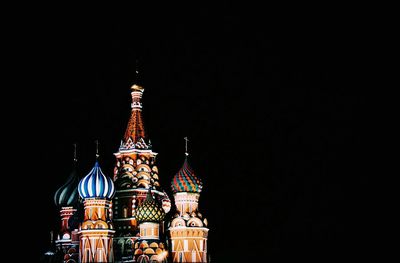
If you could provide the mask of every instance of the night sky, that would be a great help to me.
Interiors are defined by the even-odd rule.
[[[134,82],[135,60],[139,60],[141,76],[145,90],[143,98],[145,128],[153,144],[153,150],[159,153],[157,160],[162,185],[172,198],[170,181],[184,162],[184,136],[189,137],[190,164],[204,183],[199,209],[209,220],[209,251],[214,262],[243,262],[244,257],[269,259],[278,258],[330,258],[340,256],[347,252],[358,253],[364,250],[367,234],[362,230],[365,226],[361,219],[366,207],[362,202],[365,180],[363,176],[366,138],[363,132],[366,119],[360,108],[364,101],[363,94],[348,81],[350,66],[353,62],[349,49],[353,48],[349,36],[334,25],[324,21],[305,23],[278,21],[272,22],[255,15],[244,17],[222,14],[217,15],[206,12],[193,18],[190,13],[179,17],[163,15],[155,19],[134,15],[118,19],[77,20],[72,16],[54,17],[42,27],[44,39],[42,49],[44,68],[40,85],[48,96],[39,100],[43,120],[40,129],[43,139],[39,156],[44,163],[39,175],[46,185],[40,192],[41,204],[40,227],[37,232],[40,254],[49,248],[49,231],[59,227],[58,211],[53,202],[53,195],[66,179],[72,167],[72,143],[78,143],[79,175],[84,177],[95,163],[95,139],[100,141],[100,164],[107,175],[112,176],[115,159],[113,155],[117,151],[130,115],[130,87]]]

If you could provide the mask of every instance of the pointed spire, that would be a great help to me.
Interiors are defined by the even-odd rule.
[[[151,145],[147,141],[146,135],[144,127],[143,118],[141,113],[142,109],[142,104],[141,100],[144,90],[139,80],[139,69],[138,62],[136,59],[135,74],[135,79],[134,83],[131,88],[131,92],[132,100],[131,107],[132,111],[123,139],[123,143],[120,149],[122,150],[141,149],[150,149]]]

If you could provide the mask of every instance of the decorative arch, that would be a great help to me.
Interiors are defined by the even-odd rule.
[[[202,227],[203,225],[202,221],[198,218],[192,218],[188,220],[187,225],[189,227]]]
[[[151,248],[147,248],[144,250],[144,254],[151,254],[151,255],[155,254],[155,251]]]
[[[156,242],[152,242],[150,245],[151,248],[158,248],[158,244]]]
[[[88,229],[92,229],[94,228],[94,224],[90,221],[85,221],[84,223],[83,221],[81,228],[85,230]]]
[[[186,225],[185,222],[182,218],[175,218],[171,223],[171,227],[177,227],[182,226],[182,227]]]
[[[137,175],[138,179],[144,179],[148,180],[150,179],[150,175],[149,173],[144,171],[139,171]]]
[[[102,221],[97,221],[95,225],[95,228],[98,229],[108,229],[108,224],[106,222]]]
[[[122,188],[130,188],[132,184],[132,180],[128,177],[124,177],[126,178],[118,178],[116,182],[119,187]]]
[[[129,171],[124,171],[120,176],[120,178],[129,178],[130,179],[134,177],[133,173],[132,173]]]
[[[139,180],[137,185],[138,187],[143,186],[144,188],[148,188],[149,184],[147,181],[142,179],[143,180]]]
[[[126,164],[122,165],[121,170],[126,172],[130,172],[130,173],[134,171],[134,167],[130,164],[128,163],[124,163]]]
[[[142,248],[148,248],[148,244],[145,242],[144,242],[140,244],[140,248],[144,249]]]
[[[147,164],[143,164],[143,163],[141,164],[136,167],[136,171],[142,172],[140,171],[149,172],[151,171],[149,166]]]

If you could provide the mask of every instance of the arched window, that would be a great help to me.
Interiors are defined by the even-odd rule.
[[[123,218],[127,218],[128,216],[128,208],[125,206],[123,206]]]

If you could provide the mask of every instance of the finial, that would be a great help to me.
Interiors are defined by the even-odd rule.
[[[138,67],[139,63],[138,59],[136,59],[135,64],[135,75],[136,73],[135,77],[137,77],[139,73],[139,65]]]
[[[136,59],[135,64],[135,69],[134,80],[133,84],[134,83],[131,87],[131,90],[136,91],[138,91],[143,92],[144,90],[142,86],[141,79],[140,81],[139,68],[139,61],[140,60]]]
[[[137,58],[135,61],[135,76],[134,83],[140,86],[141,85],[139,78],[139,61]]]
[[[74,160],[73,158],[74,162],[77,162],[77,144],[75,143],[73,144],[74,148]]]
[[[185,143],[185,155],[188,156],[189,155],[188,150],[188,141],[189,141],[187,137],[184,137]]]
[[[98,159],[99,155],[98,149],[99,143],[99,141],[97,140],[95,140],[96,148],[96,161]]]

